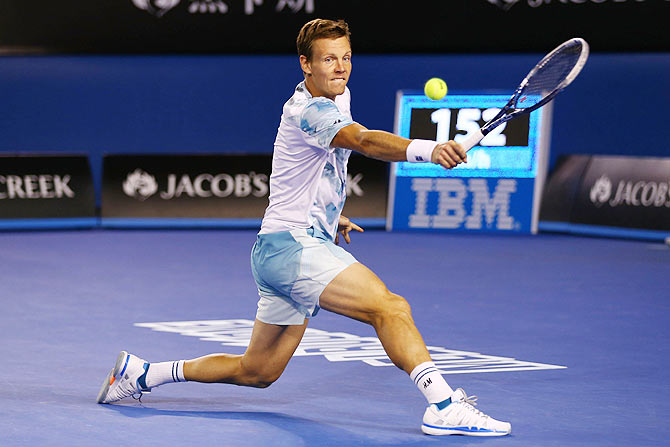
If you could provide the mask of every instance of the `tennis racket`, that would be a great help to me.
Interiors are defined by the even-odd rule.
[[[489,133],[498,126],[522,114],[529,113],[548,103],[562,90],[570,84],[578,75],[587,61],[589,53],[589,44],[581,38],[574,38],[565,42],[546,55],[528,74],[523,80],[508,102],[495,117],[488,121],[479,131],[468,137],[461,143],[466,152],[473,148]]]

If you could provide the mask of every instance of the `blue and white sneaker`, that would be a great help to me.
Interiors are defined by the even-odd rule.
[[[435,404],[429,405],[423,417],[422,431],[426,434],[433,435],[449,435],[486,436],[504,436],[511,433],[511,424],[494,419],[474,408],[476,404],[476,396],[468,397],[460,387],[451,396],[452,403],[440,411]]]
[[[129,396],[139,395],[140,398],[143,393],[148,393],[152,390],[146,386],[146,374],[150,364],[144,360],[125,351],[121,351],[116,361],[115,367],[111,370],[101,388],[97,398],[97,403],[103,403],[105,404],[117,401]]]

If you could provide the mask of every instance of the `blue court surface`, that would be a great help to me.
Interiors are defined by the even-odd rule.
[[[426,402],[406,374],[390,365],[370,327],[324,311],[311,321],[305,339],[280,380],[266,390],[215,384],[167,384],[138,401],[127,399],[113,406],[94,403],[100,386],[122,348],[151,361],[191,358],[214,352],[242,353],[248,338],[258,299],[248,263],[255,231],[125,231],[81,231],[0,233],[0,286],[1,294],[0,445],[116,445],[325,446],[422,446],[461,445],[550,446],[666,446],[670,437],[670,393],[668,384],[670,361],[670,248],[659,243],[553,235],[512,236],[368,232],[354,235],[350,251],[412,304],[415,321],[449,383],[479,397],[479,407],[494,417],[512,422],[512,436],[502,438],[428,437],[419,430]]]

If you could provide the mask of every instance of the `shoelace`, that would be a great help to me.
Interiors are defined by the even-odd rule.
[[[119,383],[113,393],[117,399],[121,399],[129,396],[138,401],[141,402],[141,400],[143,393],[141,390],[135,391],[134,387],[129,382],[124,380],[123,382]]]
[[[468,396],[465,391],[461,388],[458,388],[457,391],[459,390],[462,392],[463,396],[463,402],[467,403],[473,406],[477,405],[476,401],[478,399],[476,395]]]
[[[462,412],[468,412],[465,414],[461,413],[461,416],[464,422],[475,425],[474,424],[475,421],[471,418],[478,418],[489,419],[489,416],[474,407],[477,405],[477,396],[468,396],[462,388],[457,389],[463,394],[462,400],[456,402],[461,404],[460,407]]]

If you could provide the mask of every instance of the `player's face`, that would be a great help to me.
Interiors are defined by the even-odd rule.
[[[306,74],[306,85],[312,96],[323,96],[334,100],[335,96],[343,94],[352,69],[351,60],[351,49],[349,40],[345,37],[331,39],[325,38],[315,40],[312,45],[312,59],[308,61],[305,56],[300,56],[301,67]]]

